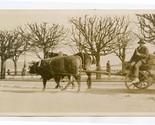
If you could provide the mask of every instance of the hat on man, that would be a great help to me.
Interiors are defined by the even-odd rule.
[[[144,40],[142,39],[140,39],[138,43],[139,44],[145,44]]]

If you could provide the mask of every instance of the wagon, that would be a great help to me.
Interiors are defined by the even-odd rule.
[[[151,56],[150,54],[146,64],[144,64],[140,67],[139,72],[139,82],[135,83],[132,83],[132,81],[134,78],[133,73],[134,69],[128,66],[125,78],[125,85],[127,89],[131,92],[139,92],[146,89],[150,86],[155,82],[155,54],[151,54]]]

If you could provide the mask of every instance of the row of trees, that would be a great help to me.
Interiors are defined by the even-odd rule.
[[[87,53],[95,56],[97,61],[96,68],[98,71],[101,68],[100,63],[100,56],[104,56],[108,54],[115,53],[119,58],[122,62],[122,70],[124,70],[124,65],[126,57],[127,50],[132,42],[135,38],[135,34],[139,37],[143,37],[146,41],[154,44],[155,34],[154,36],[155,31],[154,27],[155,23],[155,14],[140,14],[142,15],[137,14],[138,21],[138,25],[141,33],[134,33],[131,28],[131,23],[129,17],[123,17],[125,16],[119,17],[118,16],[112,17],[108,16],[104,17],[98,17],[96,16],[90,17],[86,15],[83,17],[74,18],[70,18],[69,21],[72,27],[71,30],[59,25],[60,24],[54,24],[50,25],[46,23],[36,24],[38,23],[27,24],[23,27],[18,27],[13,31],[0,31],[0,45],[1,67],[1,79],[5,79],[5,71],[6,63],[7,59],[11,59],[14,63],[15,69],[15,75],[17,71],[17,62],[21,54],[27,51],[35,52],[38,58],[46,58],[48,52],[53,50],[57,48],[60,44],[65,43],[64,41],[68,41],[67,45],[74,49],[74,51],[86,52]],[[43,57],[40,56],[39,52],[43,52]]]

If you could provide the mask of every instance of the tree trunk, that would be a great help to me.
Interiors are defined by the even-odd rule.
[[[1,78],[0,76],[1,79],[5,79],[6,66],[6,60],[1,57]]]
[[[126,73],[125,72],[125,61],[122,61],[122,74]]]
[[[14,75],[17,75],[17,61],[14,61]]]
[[[126,66],[125,61],[125,56],[122,60],[122,75],[125,74],[125,70]]]
[[[122,74],[126,73],[125,72],[125,64],[126,52],[125,54],[126,48],[124,46],[123,50],[122,63]]]
[[[99,71],[101,70],[100,59],[100,54],[97,54],[96,59],[96,70]],[[101,77],[101,73],[96,73],[96,79],[100,79]]]

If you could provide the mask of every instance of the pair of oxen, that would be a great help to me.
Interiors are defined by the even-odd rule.
[[[54,79],[56,83],[57,84],[55,88],[59,88],[58,87],[62,90],[63,90],[67,89],[71,82],[73,87],[74,85],[72,78],[72,75],[78,84],[78,88],[77,92],[81,91],[80,90],[81,80],[81,69],[83,69],[87,71],[89,71],[91,65],[96,63],[96,58],[93,56],[89,55],[85,53],[78,53],[71,56],[63,55],[59,56],[59,54],[57,53],[53,53],[53,52],[48,54],[47,58],[39,60],[41,61],[36,62],[32,62],[30,66],[29,67],[29,73],[32,74],[36,74],[41,75],[41,76],[43,80],[43,90],[45,90],[47,80],[54,78]],[[66,76],[67,76],[69,80],[68,84],[67,84],[64,89],[61,85],[60,87],[60,80],[64,78]],[[91,73],[86,71],[87,77],[88,75],[87,82],[88,89],[91,89],[92,84],[91,77]]]

